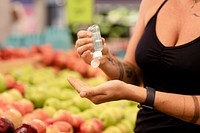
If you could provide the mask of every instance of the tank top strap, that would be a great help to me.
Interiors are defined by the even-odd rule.
[[[168,0],[165,0],[160,6],[157,11],[155,15],[157,15],[163,6]]]

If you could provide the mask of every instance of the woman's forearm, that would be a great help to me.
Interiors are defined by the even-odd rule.
[[[156,90],[154,105],[154,109],[184,121],[200,125],[200,96],[184,95],[178,94],[168,93],[157,91]],[[132,85],[128,85],[126,86],[130,88],[128,92],[130,93],[126,93],[128,100],[132,100],[137,102],[142,103],[145,101],[146,97],[146,89],[139,87],[134,87],[135,88],[137,89],[133,89],[132,90],[133,86]]]
[[[157,92],[156,95],[155,104],[154,104],[157,110],[158,110],[165,113],[180,119],[191,123],[198,124],[200,125],[200,107],[199,103],[200,99],[200,96],[184,95],[174,94],[170,94],[161,92]]]
[[[116,79],[121,80],[125,82],[130,83],[137,85],[139,85],[140,81],[139,75],[136,71],[135,69],[131,64],[124,62],[121,60],[111,55],[108,55],[105,60],[104,64],[100,66],[101,70],[104,71],[105,74],[111,79]]]

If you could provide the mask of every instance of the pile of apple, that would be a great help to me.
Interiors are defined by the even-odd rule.
[[[69,69],[78,72],[84,77],[88,78],[97,76],[101,72],[96,69],[94,69],[85,63],[83,62],[85,61],[81,60],[77,53],[74,49],[71,49],[67,51],[59,50],[60,49],[55,49],[49,44],[44,44],[42,45],[32,45],[32,46],[28,48],[23,47],[11,48],[13,47],[8,47],[0,49],[0,61],[8,60],[12,60],[33,58],[37,58],[37,60],[41,66],[50,66],[54,68],[54,69],[58,71],[64,69]]]
[[[132,133],[135,125],[136,115],[138,110],[137,107],[137,103],[130,101],[123,100],[110,102],[97,105],[94,104],[86,98],[81,98],[67,81],[67,76],[72,76],[84,80],[87,84],[96,85],[106,81],[106,77],[102,76],[98,76],[90,78],[83,77],[79,72],[68,69],[63,69],[59,71],[55,71],[55,69],[51,67],[36,68],[32,66],[27,66],[25,67],[15,69],[4,75],[0,74],[0,132],[19,133],[90,133]]]

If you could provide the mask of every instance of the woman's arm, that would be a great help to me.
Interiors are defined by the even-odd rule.
[[[93,103],[98,104],[106,102],[120,100],[124,99],[138,102],[139,103],[144,103],[146,99],[147,95],[147,92],[145,88],[141,87],[140,87],[117,80],[111,80],[104,83],[98,86],[93,87],[86,84],[80,80],[69,77],[68,79],[69,83],[73,86],[80,95],[81,97],[85,97],[92,101]],[[195,96],[191,95],[184,95],[178,94],[168,93],[157,91],[155,92],[154,109],[169,115],[177,118],[184,121],[200,125],[200,97],[199,95]]]
[[[199,124],[200,126],[200,105],[199,107],[200,96],[191,95],[187,95],[171,94],[161,92],[157,92],[156,95],[155,101],[154,105],[156,109],[167,114],[175,117],[182,120],[196,124]]]
[[[200,96],[196,95],[184,95],[178,94],[168,93],[157,91],[156,90],[154,104],[154,109],[164,113],[182,120],[188,122],[200,125]],[[128,89],[126,90],[124,96],[122,96],[127,98],[125,99],[136,101],[140,103],[144,103],[147,94],[145,89],[141,87],[138,87],[128,84],[126,85]]]
[[[139,13],[137,22],[134,28],[134,30],[129,42],[124,60],[120,60],[108,53],[106,57],[104,57],[104,61],[100,67],[108,76],[111,79],[118,79],[124,81],[128,83],[136,84],[137,85],[141,84],[141,75],[140,70],[136,63],[135,58],[135,51],[138,43],[142,35],[145,28],[146,22],[146,21],[151,18],[146,18],[146,15],[150,9],[151,10],[156,4],[157,3],[153,0],[143,0],[140,5]]]

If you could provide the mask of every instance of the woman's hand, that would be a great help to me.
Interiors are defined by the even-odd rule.
[[[93,102],[93,103],[98,104],[111,101],[120,100],[126,98],[126,92],[130,92],[128,90],[126,91],[126,83],[123,82],[118,80],[113,80],[105,82],[102,84],[98,86],[94,87],[84,83],[84,82],[78,79],[72,78],[74,77],[69,77],[68,79],[69,83],[75,88],[75,90],[81,95],[79,96],[87,98]]]
[[[84,61],[88,64],[90,64],[93,58],[91,52],[93,48],[93,46],[92,33],[88,31],[82,30],[83,31],[79,31],[77,35],[77,39],[78,38],[76,42],[75,47],[77,51],[77,52]],[[105,55],[109,54],[108,53],[108,49],[105,43],[105,39],[103,38],[102,37],[102,42],[104,46],[104,47],[102,51],[103,56],[100,60],[100,61],[102,65],[105,61]]]

